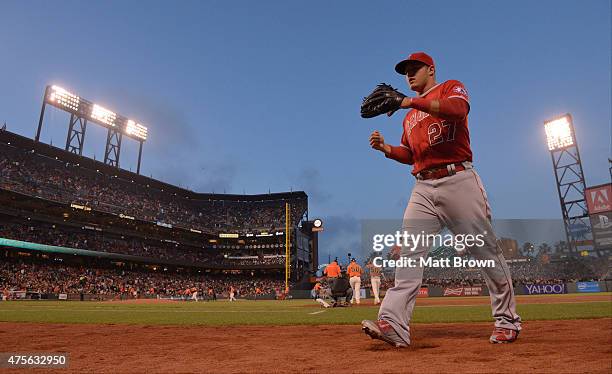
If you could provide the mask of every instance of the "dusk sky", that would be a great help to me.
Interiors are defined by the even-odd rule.
[[[411,96],[403,76],[394,73],[394,65],[413,51],[427,51],[436,61],[438,82],[456,78],[466,84],[471,100],[469,123],[475,165],[485,184],[495,218],[562,218],[551,161],[545,142],[543,121],[569,112],[573,117],[588,186],[610,182],[608,158],[612,156],[611,109],[611,9],[609,0],[573,1],[435,1],[376,2],[192,1],[169,2],[139,1],[3,1],[0,5],[0,80],[4,89],[0,106],[0,125],[5,121],[8,130],[34,138],[45,85],[54,84],[149,126],[149,138],[144,148],[142,173],[200,192],[249,194],[303,190],[309,195],[310,216],[324,218],[327,227],[321,238],[321,254],[341,255],[360,246],[360,221],[364,219],[396,219],[401,217],[414,181],[408,166],[395,163],[369,148],[368,135],[377,128],[391,144],[399,144],[403,111],[390,118],[360,119],[360,101],[380,82],[388,82]],[[68,114],[49,108],[41,140],[63,148],[66,137]],[[84,152],[90,157],[103,158],[106,131],[100,126],[88,126]],[[138,143],[125,140],[120,159],[122,168],[135,170]]]

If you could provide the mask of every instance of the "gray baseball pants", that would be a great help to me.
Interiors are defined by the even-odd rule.
[[[507,265],[499,247],[491,225],[491,215],[486,193],[479,176],[472,167],[451,176],[433,180],[417,180],[403,217],[403,229],[409,234],[438,234],[446,226],[454,235],[467,234],[483,234],[484,245],[468,247],[469,253],[477,260],[494,260],[495,267],[481,268],[490,294],[492,311],[495,322],[495,326],[520,331],[521,327],[521,318],[517,313],[511,276]],[[395,286],[387,291],[379,311],[379,319],[388,321],[402,339],[410,345],[410,331],[409,326],[417,295],[421,285],[424,270],[422,266],[396,268]],[[401,253],[402,257],[413,258],[418,265],[420,257],[426,258],[430,248],[420,245],[420,240],[413,252],[404,247]]]

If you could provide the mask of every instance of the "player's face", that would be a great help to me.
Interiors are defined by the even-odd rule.
[[[429,70],[427,65],[419,63],[415,63],[411,64],[408,64],[406,68],[406,80],[412,91],[422,92],[424,87],[427,85],[429,78]]]

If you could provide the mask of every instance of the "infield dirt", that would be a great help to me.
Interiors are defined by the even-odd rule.
[[[70,368],[61,372],[94,372],[121,373],[154,372],[259,373],[429,373],[445,372],[476,373],[492,372],[607,373],[612,372],[612,318],[587,320],[526,322],[518,341],[508,345],[492,345],[487,341],[492,328],[491,323],[433,324],[414,324],[413,329],[414,344],[408,349],[396,349],[368,338],[360,330],[359,326],[254,326],[210,327],[58,324],[0,323],[0,344],[4,352],[70,352]]]

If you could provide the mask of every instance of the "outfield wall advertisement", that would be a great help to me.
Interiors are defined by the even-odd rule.
[[[599,282],[578,282],[576,283],[577,289],[577,291],[581,293],[592,292],[600,292]]]
[[[480,286],[465,287],[459,286],[461,287],[448,287],[444,288],[443,296],[478,296],[482,295],[482,287]]]
[[[566,293],[566,289],[565,284],[562,283],[558,284],[524,284],[523,286],[525,294],[529,295],[546,294],[562,294]]]

